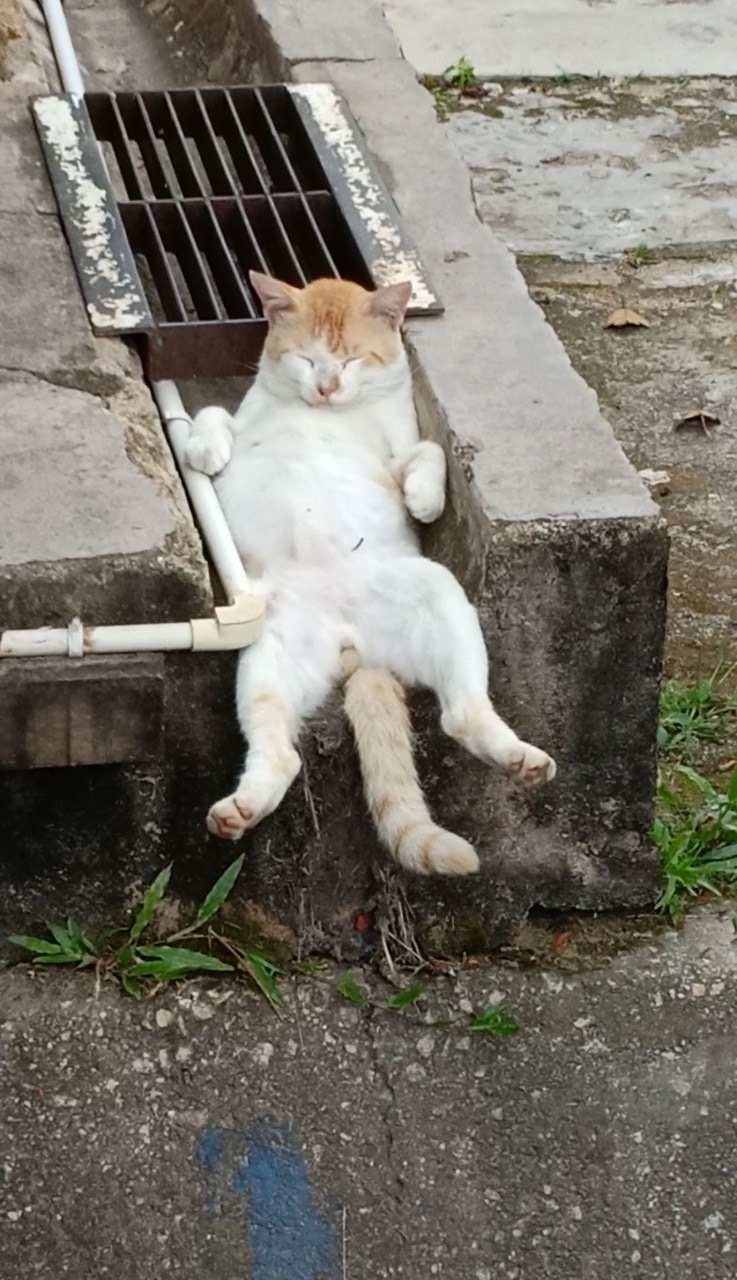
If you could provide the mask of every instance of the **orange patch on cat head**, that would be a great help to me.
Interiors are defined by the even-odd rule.
[[[387,365],[396,359],[401,343],[399,329],[411,292],[410,284],[387,286],[372,292],[352,282],[333,279],[319,279],[300,289],[252,271],[249,277],[261,300],[269,330],[265,345],[266,354],[276,362],[289,351],[307,347],[316,340],[323,340],[328,350],[343,358],[362,357],[366,365]]]

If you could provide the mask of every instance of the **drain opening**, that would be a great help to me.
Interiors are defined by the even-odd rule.
[[[266,330],[261,308],[247,278],[250,269],[268,272],[298,286],[321,276],[343,277],[368,286],[408,277],[414,281],[410,315],[442,311],[388,193],[372,168],[360,133],[331,85],[262,87],[183,89],[141,92],[92,92],[79,104],[65,96],[37,99],[33,109],[93,326],[99,332],[143,332],[144,360],[151,379],[239,375],[257,360]],[[116,326],[116,311],[106,294],[106,275],[94,266],[94,244],[85,239],[82,182],[72,173],[54,130],[44,125],[53,102],[61,103],[73,118],[82,151],[96,184],[104,189],[106,224],[124,265],[130,294],[145,318],[134,326]]]

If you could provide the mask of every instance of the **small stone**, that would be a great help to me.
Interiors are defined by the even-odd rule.
[[[179,1046],[176,1051],[175,1056],[176,1060],[181,1063],[189,1060],[192,1054],[192,1050],[190,1046]]]
[[[21,1211],[8,1211],[7,1215],[8,1219],[15,1222],[19,1220],[21,1216]]]
[[[422,1037],[418,1042],[417,1049],[421,1056],[428,1059],[432,1054],[434,1049],[434,1042],[432,1036],[428,1035]]]
[[[469,999],[465,998],[459,1001],[459,1009],[464,1013],[470,1015],[474,1012],[474,1007],[472,1003]]]
[[[704,984],[700,983],[693,983],[691,987],[691,993],[693,998],[702,998],[706,993],[706,988]]]
[[[198,1020],[203,1021],[211,1019],[213,1017],[214,1011],[212,1007],[203,1003],[198,1003],[193,1006],[192,1011],[193,1016]]]
[[[268,1042],[262,1042],[255,1047],[252,1053],[252,1057],[255,1063],[260,1066],[267,1067],[274,1053],[274,1045]]]
[[[174,1020],[174,1015],[171,1011],[162,1008],[157,1010],[156,1015],[156,1022],[159,1027],[163,1029],[171,1025]]]

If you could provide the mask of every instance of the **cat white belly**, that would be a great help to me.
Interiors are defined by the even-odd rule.
[[[401,493],[391,479],[379,449],[363,445],[349,414],[316,413],[313,407],[303,412],[292,412],[275,432],[271,416],[257,412],[235,435],[232,459],[216,481],[217,491],[241,555],[270,572],[292,565],[329,568],[334,572],[348,571],[352,554],[374,555],[411,554],[418,546],[406,515]]]

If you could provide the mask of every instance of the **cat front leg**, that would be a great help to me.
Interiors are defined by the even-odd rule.
[[[290,692],[280,674],[278,647],[267,635],[252,648],[244,651],[239,661],[237,699],[239,723],[248,743],[245,766],[234,793],[215,803],[207,815],[207,827],[211,833],[225,839],[237,840],[276,809],[299,772],[302,763],[296,747],[299,722]]]
[[[409,452],[393,464],[392,473],[402,489],[407,509],[412,517],[422,523],[431,523],[441,516],[445,507],[446,461],[443,449],[435,442],[424,440],[415,444]]]
[[[258,824],[278,807],[300,770],[301,761],[297,746],[300,723],[318,709],[338,680],[341,669],[341,620],[332,617],[319,598],[315,598],[309,583],[304,593],[294,592],[285,599],[272,599],[263,634],[254,645],[240,653],[236,694],[238,721],[248,745],[244,769],[233,793],[213,804],[206,823],[211,833],[234,841]]]
[[[223,470],[230,460],[233,440],[233,419],[225,409],[217,406],[211,406],[200,411],[193,420],[185,451],[186,462],[192,469],[213,477]]]

